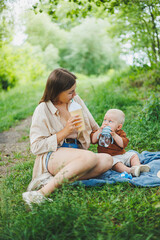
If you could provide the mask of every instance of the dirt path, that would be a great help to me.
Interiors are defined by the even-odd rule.
[[[31,117],[28,117],[28,118],[20,122],[20,124],[15,127],[14,127],[7,131],[0,133],[0,177],[3,177],[9,171],[10,167],[14,165],[16,163],[24,160],[24,157],[25,159],[27,155],[30,155],[29,144],[29,130],[31,123]]]

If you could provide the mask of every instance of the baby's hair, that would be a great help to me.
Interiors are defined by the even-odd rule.
[[[118,109],[110,109],[106,112],[108,113],[109,112],[117,115],[118,121],[119,123],[123,125],[125,120],[125,115],[123,111]]]

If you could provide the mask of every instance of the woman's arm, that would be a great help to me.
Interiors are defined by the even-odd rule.
[[[49,119],[47,115],[43,109],[39,108],[33,113],[32,124],[30,130],[30,134],[31,150],[33,154],[38,155],[51,151],[56,151],[59,143],[65,139],[70,134],[76,130],[80,126],[75,126],[75,123],[81,122],[81,119],[77,116],[71,117],[68,121],[66,125],[62,130],[56,132],[57,128],[57,126],[54,130],[51,126]]]

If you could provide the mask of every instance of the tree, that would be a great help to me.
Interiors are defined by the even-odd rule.
[[[159,15],[160,15],[160,0],[95,0],[70,0],[66,1],[58,0],[47,0],[49,1],[39,0],[40,3],[33,7],[37,11],[41,11],[45,8],[48,14],[52,16],[54,19],[58,19],[59,13],[63,11],[63,4],[67,2],[67,7],[64,12],[66,17],[73,20],[77,18],[84,18],[87,16],[106,17],[106,15],[112,15],[112,19],[114,20],[115,26],[111,31],[115,33],[114,35],[118,34],[120,41],[125,42],[129,42],[131,45],[134,53],[141,52],[141,56],[145,55],[146,59],[138,59],[143,63],[149,63],[151,66],[160,62],[160,41],[159,37],[160,21]]]
[[[26,19],[26,32],[28,36],[28,38],[27,40],[33,45],[40,45],[43,51],[49,44],[51,44],[55,46],[55,47],[59,49],[60,48],[65,44],[67,35],[67,32],[59,27],[58,25],[51,21],[50,17],[47,14],[43,13],[36,14],[36,15],[32,13],[33,14],[27,14]]]
[[[7,1],[5,0],[1,0],[0,3],[0,47],[1,49],[2,45],[9,41],[11,41],[12,37],[11,36],[12,23],[12,19],[7,19],[6,12],[7,8],[8,10]]]
[[[0,91],[3,89],[6,90],[15,86],[18,82],[22,82],[33,81],[42,76],[45,70],[45,66],[43,63],[42,56],[37,48],[38,47],[34,47],[29,44],[25,43],[23,46],[19,47],[12,46],[8,44],[9,45],[4,45],[1,47],[0,56]]]
[[[121,67],[123,62],[122,59],[119,58],[120,52],[119,48],[115,41],[107,36],[106,31],[107,25],[109,25],[107,20],[97,20],[94,18],[86,18],[82,23],[71,29],[70,33],[68,35],[68,40],[65,52],[61,51],[61,56],[63,60],[63,64],[62,65],[68,68],[72,71],[83,73],[88,75],[93,74],[101,74],[105,73],[111,68],[117,69]]]
[[[115,28],[113,32],[116,32],[122,40],[122,42],[130,42],[132,49],[134,53],[141,53],[138,57],[142,56],[142,59],[138,59],[144,63],[149,63],[151,66],[160,62],[160,48],[159,29],[160,23],[159,19],[160,11],[160,4],[159,0],[136,0],[132,1],[119,1],[122,3],[118,7],[118,12],[114,15],[113,19],[117,20]]]

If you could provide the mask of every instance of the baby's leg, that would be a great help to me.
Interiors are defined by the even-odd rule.
[[[131,170],[132,169],[126,166],[121,162],[119,162],[115,164],[112,168],[113,170],[121,173],[125,171],[130,174]]]
[[[121,173],[125,171],[130,174],[131,169],[130,167],[130,163],[131,153],[127,153],[127,152],[121,155],[117,155],[113,156],[113,165],[112,169],[116,171]],[[133,153],[132,154],[133,156]]]
[[[150,167],[147,165],[141,165],[139,158],[137,154],[135,154],[131,157],[130,161],[131,169],[131,174],[136,177],[139,177],[142,172],[148,172],[150,171]]]
[[[140,165],[140,161],[138,156],[139,155],[135,154],[131,157],[130,161],[130,165],[133,166],[139,166]]]

